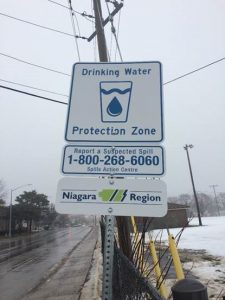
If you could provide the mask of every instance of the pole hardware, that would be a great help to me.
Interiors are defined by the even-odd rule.
[[[114,10],[112,12],[106,19],[102,21],[102,26],[104,27],[109,21],[110,23],[111,18],[116,15],[123,6],[123,3],[119,3],[121,4],[118,4]],[[97,34],[97,30],[93,32],[91,36],[87,39],[89,43]]]

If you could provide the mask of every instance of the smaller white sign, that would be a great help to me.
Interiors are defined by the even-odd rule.
[[[64,150],[62,164],[62,173],[68,175],[111,175],[134,176],[151,176],[158,177],[164,175],[164,161],[163,148],[159,146],[109,146],[67,145]]]
[[[59,213],[70,214],[106,215],[135,216],[162,217],[167,213],[167,208],[166,185],[162,180],[142,179],[88,178],[64,177],[59,181],[56,198],[56,209]]]

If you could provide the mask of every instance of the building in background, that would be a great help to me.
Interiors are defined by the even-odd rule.
[[[189,206],[180,204],[172,203],[168,203],[168,210],[167,214],[163,217],[155,218],[135,217],[136,223],[138,227],[139,232],[146,231],[157,229],[178,228],[182,228],[188,226],[188,210]]]

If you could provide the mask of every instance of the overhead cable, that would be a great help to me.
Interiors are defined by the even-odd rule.
[[[164,85],[171,83],[184,77],[188,76],[192,74],[208,67],[212,65],[220,62],[224,60],[225,60],[225,57],[224,57],[220,59],[212,62],[208,64],[194,70],[190,72],[184,74],[178,77],[164,83]]]
[[[0,56],[1,55],[8,58],[18,61],[22,63],[23,63],[36,67],[49,71],[57,73],[68,76],[70,77],[71,75],[67,73],[66,73],[53,69],[39,65],[26,61],[16,57],[9,55],[0,52]]]
[[[50,2],[62,7],[67,8],[65,9],[70,9],[68,7],[62,4],[55,1],[49,0],[47,1]]]
[[[117,31],[116,36],[117,34],[117,41],[119,37],[120,24],[121,18],[121,13],[122,9],[121,11],[120,9],[118,19]],[[115,53],[115,62],[117,58],[117,48],[116,46]]]
[[[6,89],[12,91],[16,92],[30,96],[43,99],[49,101],[62,104],[68,105],[68,103],[53,99],[46,97],[41,96],[36,94],[29,93],[21,90],[15,89],[2,85],[0,85],[0,88]]]
[[[116,44],[118,51],[121,61],[123,61],[123,60],[119,44],[116,33],[116,31],[113,20],[113,17],[110,11],[108,2],[106,0],[106,4],[109,15],[109,20],[111,24],[111,31],[114,36],[116,43]]]
[[[0,12],[0,15],[13,19],[18,21],[32,25],[40,28],[55,32],[69,36],[73,37],[73,34],[72,34],[65,32],[55,29],[48,27],[38,24],[28,21],[26,21],[26,20],[14,17]]]
[[[70,14],[72,25],[74,36],[76,46],[78,58],[80,62],[81,58],[80,60],[80,54],[79,47],[77,39],[76,27],[74,21],[73,14],[74,16],[72,5],[71,0],[68,0],[68,2],[70,10]],[[79,24],[78,26],[79,33],[80,35]]]
[[[16,82],[5,80],[0,78],[0,81],[6,82],[8,83],[17,85],[25,87],[32,89],[41,91],[46,92],[53,94],[58,95],[65,97],[68,97],[68,95],[63,94],[47,90],[35,87],[29,85],[21,84]]]
[[[82,13],[77,11],[72,8],[72,11],[77,14],[81,16],[86,18],[88,21],[92,22],[94,22],[88,19],[89,18],[93,19],[96,18],[92,15],[86,13],[85,11],[83,12]],[[50,2],[60,6],[66,9],[70,9],[70,8],[62,4],[55,1],[49,0],[48,1]]]
[[[66,35],[72,37],[74,37],[74,35],[69,33],[65,32],[55,29],[41,25],[22,19],[10,16],[6,14],[0,13],[0,15],[10,18],[15,20],[20,21],[24,23],[26,23],[30,25],[36,26],[41,28],[44,29],[55,32]],[[78,38],[86,40],[87,40],[89,39],[83,36],[75,35],[75,36],[78,40]]]
[[[205,68],[209,67],[214,64],[218,63],[224,60],[225,60],[225,57],[218,60],[212,62],[206,65],[194,70],[190,72],[173,79],[169,81],[164,83],[163,85],[169,84],[186,76],[188,76]],[[66,104],[67,106],[67,103],[60,101],[45,97],[34,94],[29,93],[24,91],[15,89],[1,85],[0,84],[0,88],[8,89],[8,90],[24,94],[32,96],[43,99],[62,104]]]

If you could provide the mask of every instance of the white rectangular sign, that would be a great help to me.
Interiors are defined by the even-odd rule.
[[[130,179],[88,178],[64,177],[59,181],[56,198],[56,209],[59,213],[72,214],[104,215],[137,216],[160,217],[164,216],[167,212],[167,206],[166,185],[162,180],[142,179]]]
[[[78,63],[74,65],[71,87],[66,129],[65,139],[70,142],[161,142],[163,138],[163,122],[162,118],[163,114],[162,103],[162,83],[161,66],[160,62],[130,62],[126,63]]]
[[[62,173],[66,175],[107,175],[116,176],[120,175],[125,176],[162,176],[164,173],[164,157],[163,148],[159,146],[109,146],[69,145],[64,148],[62,164]]]

